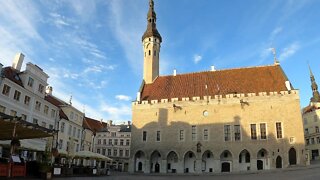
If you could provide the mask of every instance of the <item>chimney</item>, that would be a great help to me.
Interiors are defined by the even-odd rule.
[[[175,68],[173,71],[173,76],[176,76],[177,72]]]
[[[139,92],[137,92],[137,101],[140,102],[141,100],[141,93]]]
[[[46,88],[46,92],[48,95],[52,95],[53,88],[51,87],[53,86],[47,86]]]
[[[215,66],[211,66],[211,71],[216,71],[215,68]]]
[[[13,61],[12,67],[17,70],[20,71],[21,71],[22,64],[25,56],[21,53],[20,53],[16,54],[16,55]]]
[[[291,89],[291,85],[290,81],[285,81],[285,85],[288,91],[289,91],[293,90]]]
[[[112,126],[112,120],[108,120],[107,123],[109,127]]]

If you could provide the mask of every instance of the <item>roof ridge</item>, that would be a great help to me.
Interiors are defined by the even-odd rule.
[[[266,67],[281,66],[279,65],[272,64],[270,65],[266,65],[256,66],[240,67],[236,68],[224,69],[215,70],[213,71],[209,70],[196,72],[192,72],[179,74],[177,72],[176,76],[183,75],[197,74],[209,72],[217,72],[233,70],[246,69],[259,68]],[[156,77],[158,78],[165,77],[175,76],[173,75],[165,75],[161,76]]]

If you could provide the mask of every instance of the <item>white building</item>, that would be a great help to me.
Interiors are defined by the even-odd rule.
[[[50,77],[38,66],[29,62],[26,65],[26,70],[21,71],[22,64],[24,59],[24,54],[20,53],[15,56],[11,67],[5,67],[0,69],[1,74],[0,87],[0,112],[13,116],[21,117],[22,119],[39,125],[49,129],[55,129],[57,117],[58,107],[49,102],[45,98],[45,88],[48,84],[46,80]],[[46,138],[48,139],[28,140],[21,140],[22,148],[24,148],[39,151],[45,151],[46,144],[49,149],[52,144],[52,138]],[[35,159],[35,154],[27,156],[28,159]]]
[[[58,107],[59,107],[58,133],[56,145],[58,149],[61,158],[63,155],[68,156],[72,156],[76,152],[80,151],[82,134],[83,133],[83,129],[82,125],[83,123],[84,113],[83,113],[74,107],[73,107],[71,102],[67,103],[64,101],[52,95],[52,88],[47,89],[47,94],[45,98],[45,99]],[[65,163],[65,158],[62,158],[62,163]]]

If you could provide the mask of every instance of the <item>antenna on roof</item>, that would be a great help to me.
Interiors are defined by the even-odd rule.
[[[280,64],[276,56],[276,49],[275,48],[271,48],[272,54],[273,52],[274,59],[274,63],[275,65],[279,65]]]

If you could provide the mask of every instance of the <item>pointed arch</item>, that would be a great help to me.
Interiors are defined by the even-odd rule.
[[[213,153],[209,150],[205,151],[202,155],[202,164],[201,169],[202,167],[202,172],[214,172],[214,162]]]
[[[193,173],[195,172],[196,156],[194,152],[190,151],[189,151],[185,153],[184,158],[184,172],[187,173]]]
[[[170,173],[176,173],[179,166],[178,162],[179,158],[177,153],[174,151],[170,151],[167,155],[167,172]]]
[[[157,150],[156,150],[152,152],[150,156],[150,172],[153,173],[160,173],[161,165],[161,155],[159,151]]]
[[[140,150],[136,152],[134,156],[134,171],[137,172],[143,172],[141,173],[145,172],[146,154],[145,156],[145,153],[142,151]]]

